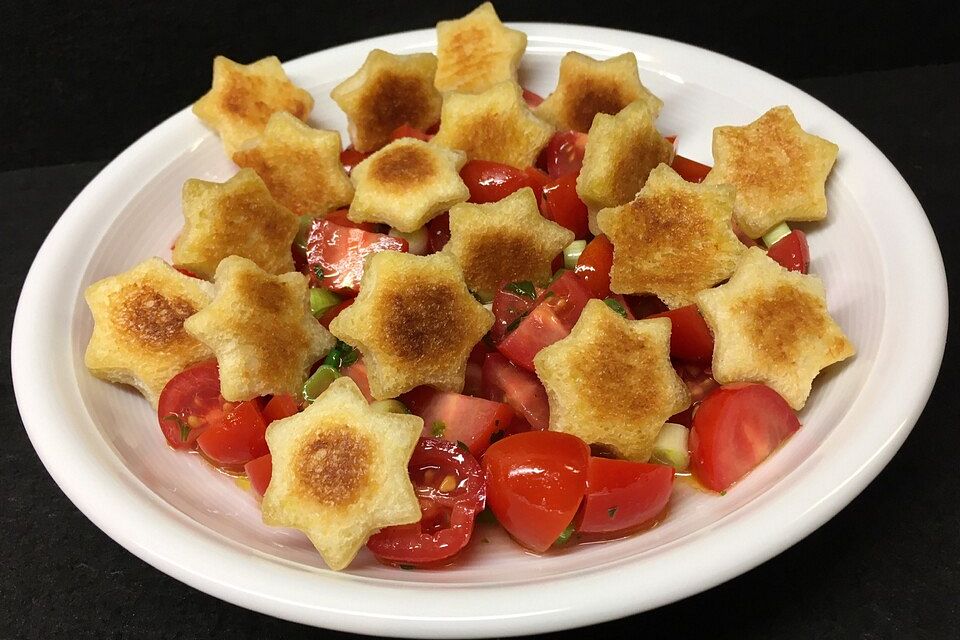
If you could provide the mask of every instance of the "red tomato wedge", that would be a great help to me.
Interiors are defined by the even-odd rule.
[[[610,275],[613,259],[613,245],[605,235],[599,235],[589,242],[580,256],[574,272],[587,284],[594,297],[605,298],[610,295]]]
[[[197,439],[197,444],[201,452],[210,460],[220,466],[230,469],[241,467],[252,460],[270,453],[265,440],[266,423],[255,401],[245,401],[237,404],[235,408],[228,412],[221,423],[209,427]]]
[[[293,396],[284,394],[285,395],[275,395],[267,402],[262,411],[263,416],[268,424],[274,421],[286,418],[296,414],[300,409],[299,402]]]
[[[225,410],[233,407],[226,402],[220,393],[220,382],[218,368],[215,360],[195,365],[174,376],[164,387],[159,397],[157,414],[160,428],[170,446],[176,449],[189,450],[193,448],[196,440],[206,429],[223,421]]]
[[[370,222],[354,222],[348,218],[349,210],[345,208],[329,212],[323,216],[323,219],[341,226],[359,229],[366,231],[373,232],[377,231],[377,225]]]
[[[704,398],[694,415],[690,435],[691,469],[695,477],[707,488],[716,491],[723,491],[750,471],[766,458],[788,437],[800,428],[800,423],[795,413],[781,396],[764,384],[738,383],[720,387]]]
[[[358,151],[351,145],[341,152],[340,157],[341,163],[348,174],[351,172],[354,167],[366,158],[369,154]]]
[[[577,530],[586,533],[602,533],[627,532],[648,523],[662,513],[671,495],[674,479],[674,469],[669,466],[595,457],[590,457],[588,466],[585,497],[578,519]]]
[[[807,274],[810,260],[809,247],[805,235],[802,231],[795,229],[775,243],[767,252],[769,256],[787,269]]]
[[[494,343],[499,342],[507,333],[518,325],[521,319],[533,309],[538,303],[543,290],[539,288],[534,288],[533,297],[521,294],[509,289],[509,285],[505,285],[501,290],[496,293],[492,303],[492,308],[495,318],[495,322],[491,330],[490,335]]]
[[[406,252],[408,247],[407,241],[403,239],[334,224],[325,219],[317,219],[313,224],[307,243],[307,259],[312,271],[319,270],[323,277],[322,281],[318,281],[316,272],[311,274],[311,280],[316,284],[329,289],[337,293],[354,295],[359,292],[365,258],[372,253],[390,250]]]
[[[390,136],[390,140],[393,141],[403,138],[414,138],[423,141],[429,141],[433,136],[408,124],[403,124],[393,131]]]
[[[341,375],[349,377],[355,382],[358,388],[368,403],[373,402],[374,399],[370,391],[369,382],[365,362],[361,359],[345,367],[340,370]]]
[[[482,160],[471,160],[464,165],[460,172],[461,178],[470,191],[469,201],[475,203],[486,203],[498,201],[520,189],[530,186],[538,196],[543,183],[536,170],[523,170],[504,164]]]
[[[351,297],[344,300],[324,313],[319,320],[319,321],[323,327],[328,328],[333,319],[342,311],[352,305],[355,299]]]
[[[701,183],[710,171],[711,167],[700,163],[680,155],[675,155],[673,162],[671,164],[671,168],[687,181],[695,183]]]
[[[569,173],[555,179],[542,187],[541,210],[544,217],[572,231],[577,239],[586,238],[589,234],[587,206],[580,200],[576,190],[577,173]]]
[[[588,138],[587,134],[575,131],[564,131],[555,133],[541,154],[538,165],[546,171],[549,176],[556,178],[570,173],[578,174],[582,166],[586,144]]]
[[[412,413],[422,418],[424,422],[424,437],[440,437],[454,443],[461,442],[466,445],[472,454],[478,457],[487,449],[494,434],[507,428],[514,415],[512,409],[506,404],[452,392],[439,391],[429,387],[420,386],[399,398]]]
[[[499,402],[504,402],[509,405],[516,415],[522,417],[535,430],[546,430],[549,426],[549,405],[546,391],[535,374],[516,366],[499,353],[488,353],[484,362],[482,371],[483,389],[482,393],[483,397]]]
[[[244,470],[253,489],[256,493],[262,497],[265,493],[270,483],[272,472],[272,454],[268,454],[252,460],[244,465]]]
[[[379,559],[388,563],[418,566],[434,566],[447,562],[468,544],[473,532],[475,517],[484,507],[486,500],[486,483],[482,469],[474,457],[455,444],[438,438],[420,438],[407,467],[421,507],[421,520],[415,524],[386,527],[369,539],[366,545]]]
[[[521,544],[537,552],[546,551],[573,520],[584,496],[590,448],[576,436],[550,431],[532,431],[507,437],[491,445],[483,459],[483,465],[488,481],[488,505],[502,526]]]
[[[450,238],[449,213],[443,213],[427,223],[429,251],[432,253],[442,250]]]
[[[696,305],[689,305],[683,307],[652,315],[651,318],[665,317],[670,319],[672,324],[670,344],[670,352],[672,357],[686,360],[703,361],[710,361],[713,355],[714,341],[712,333],[700,313]]]
[[[544,98],[537,94],[525,88],[522,91],[522,95],[524,100],[529,108],[534,108],[540,105],[544,100]]]

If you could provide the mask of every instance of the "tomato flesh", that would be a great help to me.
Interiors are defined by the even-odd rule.
[[[588,137],[586,133],[574,131],[564,131],[555,133],[542,153],[538,163],[553,179],[570,173],[579,174],[582,167],[586,144]]]
[[[174,376],[163,388],[158,401],[158,420],[160,428],[170,446],[175,449],[188,450],[193,448],[198,437],[208,428],[223,421],[225,401],[220,392],[220,383],[218,367],[215,360],[195,365]]]
[[[357,150],[351,145],[341,152],[340,157],[341,164],[349,175],[354,167],[368,157],[369,154]]]
[[[670,466],[596,457],[590,457],[587,471],[586,490],[576,530],[586,533],[602,533],[625,532],[647,524],[662,512],[670,498],[674,481],[674,469]]]
[[[665,317],[671,320],[670,352],[672,357],[686,360],[701,361],[708,361],[712,359],[714,344],[714,338],[708,326],[702,317],[696,305],[690,305],[652,315],[651,318]]]
[[[312,272],[311,281],[317,286],[321,286],[341,294],[355,295],[359,289],[366,257],[373,253],[390,250],[406,252],[409,244],[404,239],[342,226],[321,218],[313,222],[307,243],[307,259]],[[322,280],[318,279],[316,271],[322,273]]]
[[[537,94],[523,87],[522,94],[523,98],[529,108],[534,108],[540,105],[544,100],[544,98]]]
[[[272,474],[272,455],[269,453],[258,458],[253,459],[244,465],[244,469],[252,488],[258,495],[263,496],[266,492],[269,486]]]
[[[475,517],[484,507],[486,500],[486,483],[482,468],[473,456],[444,439],[423,437],[419,440],[408,465],[408,471],[421,507],[421,520],[417,523],[384,528],[368,540],[367,546],[379,559],[388,563],[421,566],[430,566],[448,562],[469,543],[473,530]]]
[[[584,281],[594,296],[600,298],[605,298],[610,295],[610,275],[613,259],[613,245],[605,235],[599,235],[589,242],[580,256],[574,271],[576,275]]]
[[[687,181],[695,183],[701,183],[710,171],[711,167],[677,154],[671,164],[671,168]]]
[[[572,231],[577,239],[585,238],[589,235],[588,216],[588,210],[577,194],[576,187],[577,173],[568,173],[551,181],[542,188],[541,211],[544,217]]]
[[[538,196],[541,185],[536,174],[504,164],[482,160],[471,160],[464,165],[460,172],[461,178],[470,191],[469,201],[475,203],[486,203],[498,201],[522,188],[531,187]]]
[[[784,440],[799,429],[800,423],[795,413],[781,396],[763,384],[739,383],[719,387],[703,399],[693,418],[689,442],[691,457],[691,470],[700,483],[714,491],[723,491],[750,471],[771,454]]]
[[[355,222],[349,219],[349,209],[344,208],[329,212],[321,217],[325,220],[344,227],[359,229],[366,231],[373,232],[377,231],[377,225],[370,222]]]
[[[273,396],[266,404],[262,411],[263,416],[268,424],[274,421],[286,418],[296,414],[300,411],[299,403],[293,396],[285,394]]]
[[[767,252],[769,256],[787,269],[807,274],[810,260],[809,247],[805,235],[801,230],[795,229],[772,245]]]
[[[572,435],[550,431],[532,431],[507,437],[491,445],[483,459],[483,465],[488,481],[488,505],[502,526],[521,544],[537,552],[546,551],[573,520],[584,496],[589,458],[589,447],[580,439]]]
[[[492,305],[492,310],[495,317],[495,322],[490,332],[490,336],[494,343],[498,342],[511,330],[517,326],[521,319],[529,313],[538,303],[543,290],[535,287],[533,298],[516,292],[505,286],[495,294]]]
[[[423,437],[440,437],[454,443],[463,442],[474,456],[480,457],[487,448],[494,434],[505,429],[510,423],[513,417],[513,411],[507,404],[453,392],[445,392],[424,386],[420,386],[399,398],[412,413],[422,418],[424,422]]]
[[[254,459],[270,453],[264,436],[267,425],[255,401],[245,401],[239,403],[230,411],[226,413],[222,422],[209,427],[197,439],[197,444],[202,453],[211,461],[225,468],[239,468]]]
[[[482,371],[482,397],[499,402],[504,402],[509,405],[516,415],[521,417],[535,430],[545,430],[549,428],[549,405],[546,391],[535,374],[516,366],[499,353],[491,353],[486,356]]]
[[[341,375],[349,377],[353,380],[368,403],[374,402],[374,399],[370,391],[370,387],[365,362],[361,359],[345,367],[340,370]]]
[[[422,130],[405,123],[394,130],[390,136],[390,140],[393,141],[403,138],[412,138],[423,141],[429,141],[433,136]]]

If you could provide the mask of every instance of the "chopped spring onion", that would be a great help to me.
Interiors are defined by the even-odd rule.
[[[574,269],[577,265],[579,259],[586,246],[586,240],[576,240],[567,246],[564,250],[564,267],[567,269]]]
[[[563,531],[554,543],[555,546],[563,546],[567,544],[573,536],[575,529],[573,523],[570,523]]]
[[[300,222],[298,231],[293,242],[300,248],[305,250],[313,222],[315,218],[313,214],[306,214],[301,216],[300,217]]]
[[[622,304],[617,300],[613,298],[607,298],[603,301],[607,306],[622,317],[627,318],[627,314],[626,310]]]
[[[303,394],[304,400],[311,403],[325,391],[340,375],[337,369],[327,364],[323,364],[305,381],[303,388]]]
[[[790,227],[785,223],[781,223],[770,230],[761,237],[764,244],[768,249],[778,242],[780,240],[791,233]]]
[[[687,470],[690,461],[688,447],[689,430],[682,425],[667,422],[663,425],[655,441],[651,461],[672,466],[679,471]]]
[[[354,363],[358,358],[356,349],[342,341],[338,340],[333,349],[328,353],[323,362],[323,365],[328,366],[338,371],[342,368]]]
[[[389,399],[385,400],[381,400],[370,403],[370,408],[379,413],[406,414],[410,413],[407,407],[399,401],[395,399]]]
[[[528,281],[519,281],[506,284],[503,288],[504,291],[518,296],[525,297],[531,300],[535,300],[537,296],[536,288],[532,282]]]
[[[330,309],[340,303],[341,299],[335,294],[329,290],[324,288],[310,288],[310,304],[311,312],[315,317],[319,318]]]
[[[415,255],[426,255],[429,251],[429,235],[426,227],[422,227],[412,232],[407,233],[391,228],[388,234],[389,236],[406,240],[408,244],[408,252]]]

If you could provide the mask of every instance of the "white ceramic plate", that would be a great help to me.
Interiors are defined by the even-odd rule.
[[[256,501],[198,459],[166,448],[149,405],[133,392],[96,380],[85,371],[82,355],[93,324],[81,294],[92,281],[120,272],[151,255],[169,256],[169,244],[181,225],[180,188],[187,177],[224,181],[235,171],[216,139],[186,110],[168,119],[121,154],[73,202],[47,238],[25,282],[13,331],[12,368],[20,412],[38,454],[62,490],[97,526],[136,555],[179,580],[235,604],[298,622],[363,633],[439,637],[524,634],[577,626],[636,613],[706,589],[750,569],[803,538],[842,508],[882,469],[907,436],[929,396],[943,353],[947,314],[945,277],[938,246],[920,205],[897,171],[861,133],[817,100],[761,71],[711,52],[659,38],[612,30],[553,24],[523,24],[530,41],[522,68],[522,83],[545,96],[555,84],[559,59],[570,49],[603,59],[630,50],[637,54],[644,83],[665,100],[659,128],[678,135],[681,154],[709,163],[711,131],[715,125],[747,123],[771,106],[789,103],[806,129],[838,143],[842,153],[828,185],[829,221],[808,227],[814,270],[826,280],[830,309],[859,349],[856,358],[822,375],[801,418],[805,426],[782,449],[723,497],[680,490],[668,520],[650,532],[620,541],[586,546],[540,558],[525,553],[496,531],[481,531],[472,551],[453,568],[437,571],[401,571],[380,566],[365,550],[347,573],[330,573],[302,535],[261,525]],[[328,96],[330,89],[356,69],[374,46],[395,52],[434,51],[433,29],[356,42],[287,63],[289,75],[318,99],[312,123],[345,131],[345,120]]]

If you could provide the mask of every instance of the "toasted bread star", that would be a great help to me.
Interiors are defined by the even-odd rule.
[[[218,56],[214,59],[212,88],[193,105],[193,112],[210,127],[217,131],[230,157],[245,141],[261,133],[274,112],[286,111],[301,120],[306,120],[312,110],[314,102],[312,96],[306,91],[294,85],[287,77],[278,58],[270,56],[247,65],[239,64],[223,56]]]
[[[709,184],[733,184],[737,190],[735,219],[741,229],[752,238],[757,238],[779,223],[786,221],[811,221],[825,218],[827,210],[825,183],[838,155],[838,145],[803,131],[789,107],[782,106],[771,109],[746,127],[725,126],[714,128],[713,143],[714,166],[704,181]]]
[[[701,292],[697,297],[698,306],[714,335],[713,376],[719,383],[746,382],[764,383],[779,393],[796,410],[802,409],[810,392],[813,380],[823,368],[852,356],[855,348],[827,311],[824,286],[818,277],[786,270],[755,246],[744,253],[735,272],[729,282],[719,287]]]
[[[469,160],[477,159],[497,162],[521,168],[533,165],[543,147],[548,143],[553,132],[552,126],[533,115],[522,99],[522,91],[514,81],[500,83],[477,95],[452,92],[444,96],[440,129],[431,142],[451,148],[465,151]]]
[[[186,333],[183,326],[186,319],[208,304],[213,293],[210,283],[181,274],[159,258],[151,258],[123,273],[103,279],[89,286],[83,294],[94,318],[94,328],[85,353],[85,363],[91,373],[104,380],[135,386],[155,407],[162,389],[171,378],[190,365],[212,357],[210,349]]]
[[[362,279],[360,293],[355,303],[340,313],[330,324],[330,330],[334,335],[359,349],[366,363],[371,393],[377,400],[392,398],[421,385],[429,385],[441,390],[460,392],[463,387],[467,359],[472,349],[493,325],[493,315],[468,292],[461,270],[453,258],[443,252],[424,257],[391,251],[376,253],[370,258]]]
[[[222,396],[229,401],[242,401],[269,394],[299,394],[310,367],[325,353],[333,347],[335,340],[316,320],[310,312],[307,281],[302,274],[291,272],[279,276],[271,275],[246,258],[231,256],[222,261],[216,270],[215,283],[216,294],[212,302],[183,323],[186,331],[214,351],[219,365]]]
[[[535,110],[536,115],[562,130],[588,131],[598,113],[615,115],[628,105],[636,101],[646,104],[655,118],[659,112],[663,102],[644,87],[640,80],[636,57],[632,52],[601,61],[571,50],[561,60],[557,88]]]
[[[525,33],[504,26],[491,3],[486,1],[470,13],[460,19],[437,22],[437,45],[438,65],[434,84],[441,91],[456,91],[468,93],[481,92],[502,81],[516,81],[518,68],[527,43],[527,37]]]
[[[574,234],[565,228],[541,216],[533,189],[526,187],[494,203],[482,204],[461,203],[450,209],[450,239],[443,250],[454,256],[460,264],[468,287],[485,299],[490,299],[505,282],[529,281],[542,286],[550,279],[552,261],[574,238]]]
[[[304,412],[270,424],[265,436],[272,456],[272,476],[261,505],[263,521],[270,525],[297,528],[305,533],[331,569],[340,571],[351,562],[372,534],[384,527],[417,522],[421,516],[421,510],[407,471],[408,463],[423,427],[423,421],[418,416],[378,412],[371,409],[354,382],[348,376],[336,379]]]
[[[464,153],[410,138],[401,138],[389,144],[357,165],[351,173],[351,178],[357,190],[349,211],[349,218],[356,222],[372,222],[385,223],[402,232],[413,232],[455,204],[467,200],[470,192],[459,176],[459,171],[466,161]]]
[[[687,408],[691,402],[687,388],[674,369],[669,358],[670,320],[663,318],[633,321],[623,318],[599,300],[590,300],[569,336],[541,350],[534,358],[536,370],[547,391],[550,408],[550,429],[575,435],[588,443],[603,446],[622,458],[644,462],[649,459],[658,432],[669,417]]]
[[[643,188],[634,200],[618,207],[600,210],[597,221],[600,229],[613,243],[614,253],[611,275],[611,290],[617,293],[654,294],[672,308],[692,304],[697,293],[730,277],[744,246],[732,231],[731,220],[735,191],[732,186],[694,184],[686,181],[667,165],[661,164],[651,172]]]
[[[354,147],[361,152],[372,151],[388,143],[394,130],[405,124],[424,131],[439,121],[442,98],[434,83],[438,60],[432,53],[419,53],[404,55],[395,55],[379,49],[372,49],[360,70],[332,90],[331,97],[347,115],[349,134]]]
[[[275,274],[293,271],[294,265],[290,247],[299,228],[299,220],[291,211],[277,202],[271,195],[264,181],[251,169],[243,169],[225,183],[209,182],[197,179],[189,179],[183,184],[182,203],[185,224],[173,250],[173,263],[207,279],[211,279],[221,260],[232,255],[238,255],[249,259],[265,270]]]
[[[605,114],[598,114],[590,128],[584,156],[583,166],[577,180],[577,193],[590,211],[591,232],[598,233],[594,216],[601,208],[618,206],[631,201],[643,186],[650,171],[660,163],[670,163],[673,157],[673,147],[657,130],[654,123],[655,115],[643,102],[634,102],[614,116]]]
[[[272,115],[263,133],[249,141],[232,156],[238,166],[255,170],[265,183],[274,199],[297,215],[313,214],[320,215],[349,204],[353,196],[353,186],[340,161],[341,142],[339,132],[313,129],[288,113],[278,112]]]

